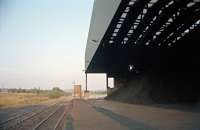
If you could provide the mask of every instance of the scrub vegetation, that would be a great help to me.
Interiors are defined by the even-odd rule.
[[[48,102],[48,101],[52,100],[65,96],[69,96],[70,94],[65,92],[57,87],[56,87],[51,90],[47,90],[33,89],[28,90],[22,89],[8,89],[6,92],[5,90],[0,92],[0,108],[5,107],[12,107],[20,106],[31,105]]]

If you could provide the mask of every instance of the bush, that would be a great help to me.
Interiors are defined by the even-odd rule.
[[[49,98],[58,98],[62,96],[64,96],[65,93],[63,93],[65,92],[58,88],[53,88],[51,92],[50,90],[48,97],[49,95]]]

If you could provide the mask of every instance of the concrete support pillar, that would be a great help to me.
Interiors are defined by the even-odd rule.
[[[85,82],[86,90],[84,91],[88,91],[87,88],[87,73],[85,73],[86,78],[85,76]]]
[[[108,74],[106,74],[106,84],[107,90],[109,86],[108,85]]]
[[[88,80],[87,73],[85,73],[86,78],[85,76],[85,82],[86,90],[84,92],[84,99],[89,99],[90,93],[89,95],[88,86],[88,81],[87,83]]]

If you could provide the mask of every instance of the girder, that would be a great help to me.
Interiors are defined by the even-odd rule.
[[[129,13],[128,11],[127,14],[128,19],[127,17],[121,25],[122,25],[122,26],[119,31],[117,35],[121,36],[120,37],[116,37],[116,39],[114,39],[114,42],[118,42],[123,44],[122,42],[124,37],[126,37],[126,33],[127,34],[129,30],[127,30],[127,28],[131,28],[132,24],[132,23],[136,21],[139,14],[142,12],[143,8],[145,8],[145,5],[151,0],[146,0],[140,1],[141,0],[137,1],[136,1],[130,9]],[[125,15],[125,12],[123,12],[122,15],[122,17],[124,13]],[[126,8],[128,7],[130,6],[126,6]],[[127,9],[123,10],[126,11],[126,10]]]
[[[174,2],[174,4],[169,5],[167,8],[165,7],[161,14],[162,15],[159,15],[148,29],[143,35],[142,33],[142,37],[137,40],[136,42],[140,44],[141,43],[146,44],[147,41],[151,41],[153,38],[154,35],[155,37],[155,33],[167,22],[170,17],[180,9],[184,7],[186,7],[184,6],[188,3],[185,1],[189,1],[187,0],[184,1]]]
[[[136,28],[128,41],[129,44],[134,43],[136,41],[140,34],[142,34],[142,33],[146,27],[150,25],[150,23],[155,16],[156,15],[160,12],[158,11],[162,9],[160,8],[164,8],[162,7],[171,1],[172,0],[162,0],[164,1],[159,1],[154,4],[149,10],[141,21],[142,24],[139,24],[137,28]]]
[[[156,45],[158,43],[160,46],[161,44],[160,42],[164,41],[164,39],[166,39],[171,34],[174,32],[179,28],[185,23],[187,23],[187,21],[191,20],[193,24],[196,20],[191,18],[195,17],[199,17],[197,12],[196,14],[194,11],[194,10],[200,8],[200,3],[197,3],[199,4],[193,6],[189,8],[187,8],[182,11],[180,11],[180,15],[176,17],[176,19],[165,29],[157,36],[156,37],[156,38],[152,40],[149,44],[153,44]]]

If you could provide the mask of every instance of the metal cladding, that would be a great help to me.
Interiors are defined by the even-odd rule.
[[[85,62],[86,62],[85,68],[87,73],[138,73],[152,67],[158,67],[180,58],[176,53],[183,52],[187,47],[186,43],[190,42],[192,36],[194,46],[200,39],[198,36],[200,28],[200,0],[120,0],[96,0],[94,5],[93,12],[86,50]]]
[[[85,57],[85,69],[87,69],[96,51],[100,44],[103,37],[106,32],[106,31],[110,24],[115,13],[118,8],[119,4],[120,4],[121,0],[95,0],[94,2],[92,15],[89,32],[87,42]]]

